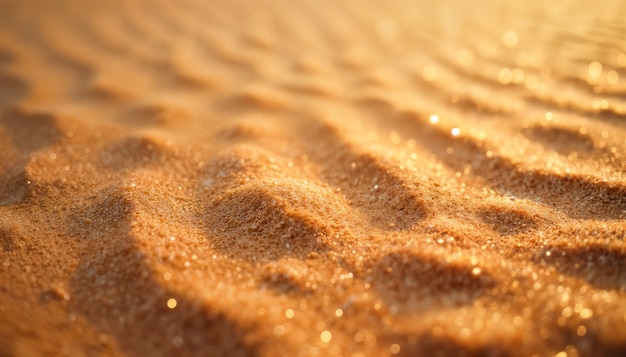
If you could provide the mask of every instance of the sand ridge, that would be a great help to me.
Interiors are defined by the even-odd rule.
[[[605,0],[591,10],[576,2],[499,4],[482,1],[471,6],[451,0],[433,4],[405,1],[334,2],[265,0],[254,7],[245,1],[54,1],[4,1],[7,10],[0,15],[0,330],[0,355],[248,356],[581,355],[619,355],[626,350],[626,168],[625,87],[624,4]]]

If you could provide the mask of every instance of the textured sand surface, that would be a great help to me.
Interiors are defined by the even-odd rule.
[[[424,1],[17,1],[3,0],[0,13],[0,356],[420,356],[620,356],[626,352],[626,5],[622,0],[590,2]]]

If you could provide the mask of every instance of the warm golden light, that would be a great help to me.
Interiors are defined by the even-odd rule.
[[[626,0],[575,1],[415,0],[0,0],[0,355],[223,356],[428,356],[432,355],[557,356],[619,355],[626,347],[626,13]]]

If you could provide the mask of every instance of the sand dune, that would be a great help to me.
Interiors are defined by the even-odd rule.
[[[626,43],[625,4],[619,1],[499,4],[490,2],[340,1],[17,1],[5,0],[0,15],[0,356],[70,355],[75,356],[458,356],[462,355],[617,356],[626,352]]]

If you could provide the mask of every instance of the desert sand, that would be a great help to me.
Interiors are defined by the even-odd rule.
[[[66,1],[3,0],[0,13],[0,356],[624,356],[626,345],[626,3],[622,1],[396,1],[318,0],[270,1]]]

